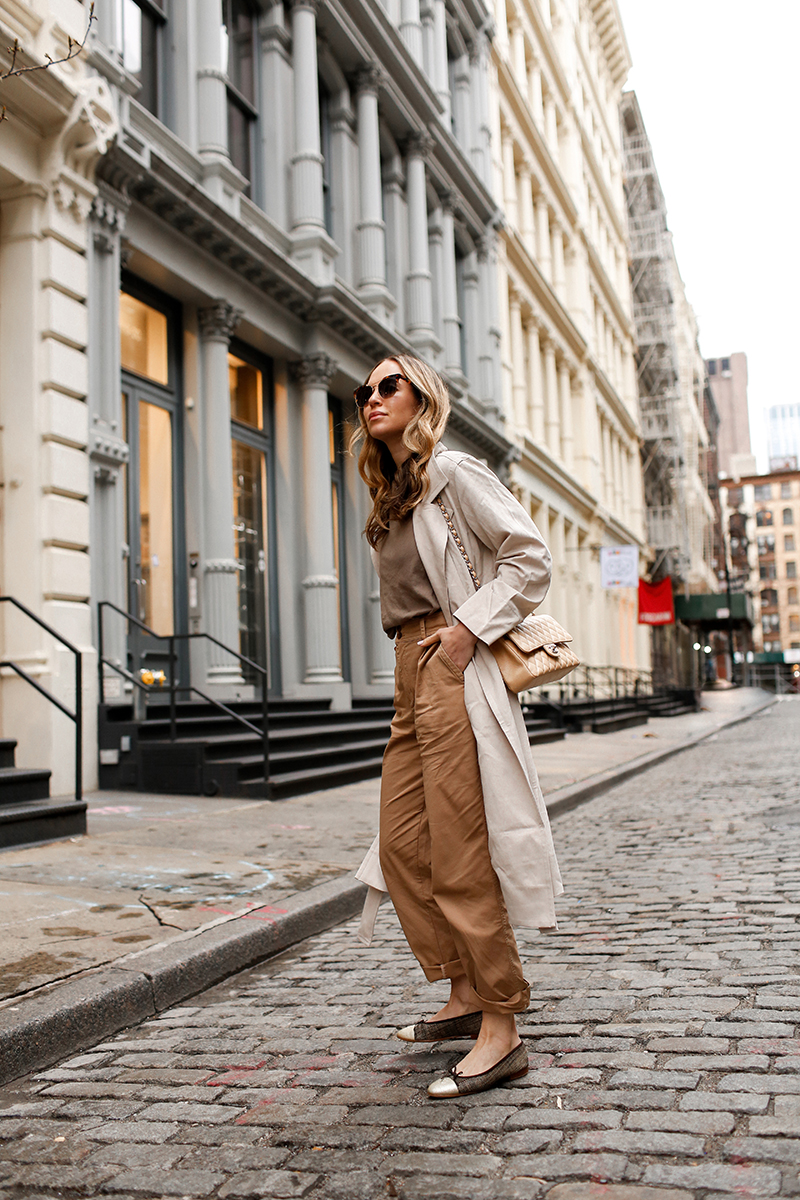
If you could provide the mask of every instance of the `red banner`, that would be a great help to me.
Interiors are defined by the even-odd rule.
[[[643,579],[639,578],[638,593],[639,611],[638,624],[655,625],[673,624],[675,620],[671,578],[667,577],[658,583],[652,584]]]

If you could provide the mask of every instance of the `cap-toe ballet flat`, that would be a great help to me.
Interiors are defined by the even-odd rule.
[[[402,1028],[397,1031],[396,1036],[403,1041],[415,1043],[429,1043],[445,1040],[466,1037],[476,1038],[480,1032],[483,1013],[479,1011],[439,1021],[423,1021]]]
[[[521,1041],[513,1050],[488,1070],[480,1074],[468,1076],[458,1072],[456,1067],[452,1068],[447,1076],[430,1084],[427,1090],[431,1098],[450,1098],[482,1092],[507,1081],[523,1077],[529,1070],[528,1053]]]

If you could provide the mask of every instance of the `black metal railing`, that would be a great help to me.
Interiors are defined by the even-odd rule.
[[[15,662],[8,660],[0,661],[0,668],[9,668],[29,684],[69,718],[75,724],[75,801],[80,802],[82,798],[82,655],[80,651],[50,625],[39,617],[14,597],[6,595],[0,597],[0,603],[10,603],[32,620],[71,652],[75,660],[75,710],[71,711],[65,704],[40,684]]]
[[[264,761],[265,798],[270,799],[268,729],[268,672],[260,664],[232,649],[206,632],[160,635],[135,616],[110,601],[105,600],[98,603],[98,667],[100,700],[104,698],[104,667],[108,667],[126,679],[144,694],[156,694],[164,690],[160,685],[145,683],[119,664],[106,658],[104,652],[104,609],[111,609],[151,637],[168,643],[167,657],[169,664],[169,706],[170,742],[177,741],[177,693],[195,694],[240,724],[261,737]],[[190,683],[179,681],[175,667],[177,662],[175,644],[180,641],[191,641],[205,639],[255,671],[261,677],[261,694],[262,708],[260,728],[242,715]]]

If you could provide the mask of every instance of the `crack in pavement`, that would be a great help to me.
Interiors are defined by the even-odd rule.
[[[148,903],[141,894],[138,898],[139,902],[147,909],[156,920],[161,927],[175,929],[184,932],[183,927],[175,924],[164,921],[154,907]]]

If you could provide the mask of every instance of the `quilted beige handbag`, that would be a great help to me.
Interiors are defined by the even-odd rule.
[[[504,681],[510,691],[517,693],[558,681],[581,663],[569,644],[573,637],[553,618],[547,615],[531,614],[518,625],[489,647],[497,662]],[[437,496],[436,501],[442,511],[450,531],[465,561],[476,589],[480,589],[480,582],[454,525],[452,519],[441,498]]]

